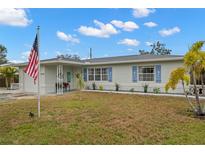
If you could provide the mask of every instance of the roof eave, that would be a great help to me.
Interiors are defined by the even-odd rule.
[[[152,62],[156,62],[171,61],[182,61],[183,59],[183,57],[175,57],[173,58],[162,58],[154,59],[150,59],[142,60],[144,59],[140,60],[134,60],[122,61],[118,61],[102,62],[92,62],[94,63],[90,62],[88,64],[88,62],[84,64],[87,65],[101,65],[112,64],[116,64],[131,63],[139,63]]]

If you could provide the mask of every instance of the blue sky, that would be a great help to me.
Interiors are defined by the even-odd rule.
[[[0,43],[6,46],[8,50],[8,56],[9,60],[19,62],[26,60],[35,36],[37,24],[41,26],[40,35],[40,45],[41,59],[51,58],[56,57],[57,54],[77,54],[82,58],[88,57],[89,53],[89,48],[92,47],[93,51],[93,57],[99,57],[125,55],[137,54],[139,49],[149,50],[151,48],[148,45],[153,42],[160,41],[166,44],[168,48],[173,50],[172,54],[184,54],[192,43],[198,40],[205,40],[205,23],[204,19],[205,9],[0,9]]]

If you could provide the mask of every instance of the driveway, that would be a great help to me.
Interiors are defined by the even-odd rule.
[[[28,99],[31,98],[29,99],[33,99],[35,98],[35,94],[27,93],[23,93],[22,91],[18,90],[9,90],[5,88],[0,88],[0,102],[3,101],[13,99],[26,99],[24,98]]]

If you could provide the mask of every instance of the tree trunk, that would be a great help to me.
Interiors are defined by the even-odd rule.
[[[5,77],[6,87],[8,90],[8,79],[9,78]]]
[[[194,111],[195,112],[197,112],[197,110],[190,100],[185,89],[184,82],[183,80],[182,82],[183,90],[187,100],[190,105]]]
[[[195,95],[196,100],[197,108],[198,115],[201,115],[202,114],[202,110],[201,105],[199,99],[199,95],[196,84],[196,77],[195,72],[192,72],[193,78],[194,89]]]
[[[204,96],[205,95],[204,88],[203,75],[202,73],[201,75],[201,79],[202,91],[202,95]]]

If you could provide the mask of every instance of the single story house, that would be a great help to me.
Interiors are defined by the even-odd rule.
[[[146,84],[148,85],[148,92],[153,92],[154,88],[159,88],[161,92],[165,92],[164,87],[168,80],[170,74],[172,70],[183,65],[183,56],[179,55],[130,55],[128,56],[120,56],[112,57],[96,58],[81,60],[77,60],[62,58],[55,58],[51,59],[41,60],[40,68],[40,88],[41,94],[57,93],[61,94],[69,88],[71,90],[77,89],[78,87],[76,76],[77,73],[81,73],[83,77],[85,84],[86,89],[92,89],[92,84],[95,83],[98,90],[100,85],[105,90],[115,90],[115,83],[119,84],[119,89],[123,91],[127,91],[131,90],[144,92],[143,86]],[[25,74],[23,70],[28,63],[19,63],[14,66],[19,67],[19,86],[21,91],[30,93],[37,92],[37,84],[35,84],[32,78]],[[179,84],[176,90],[168,91],[171,93],[182,93],[183,91],[181,84]]]

